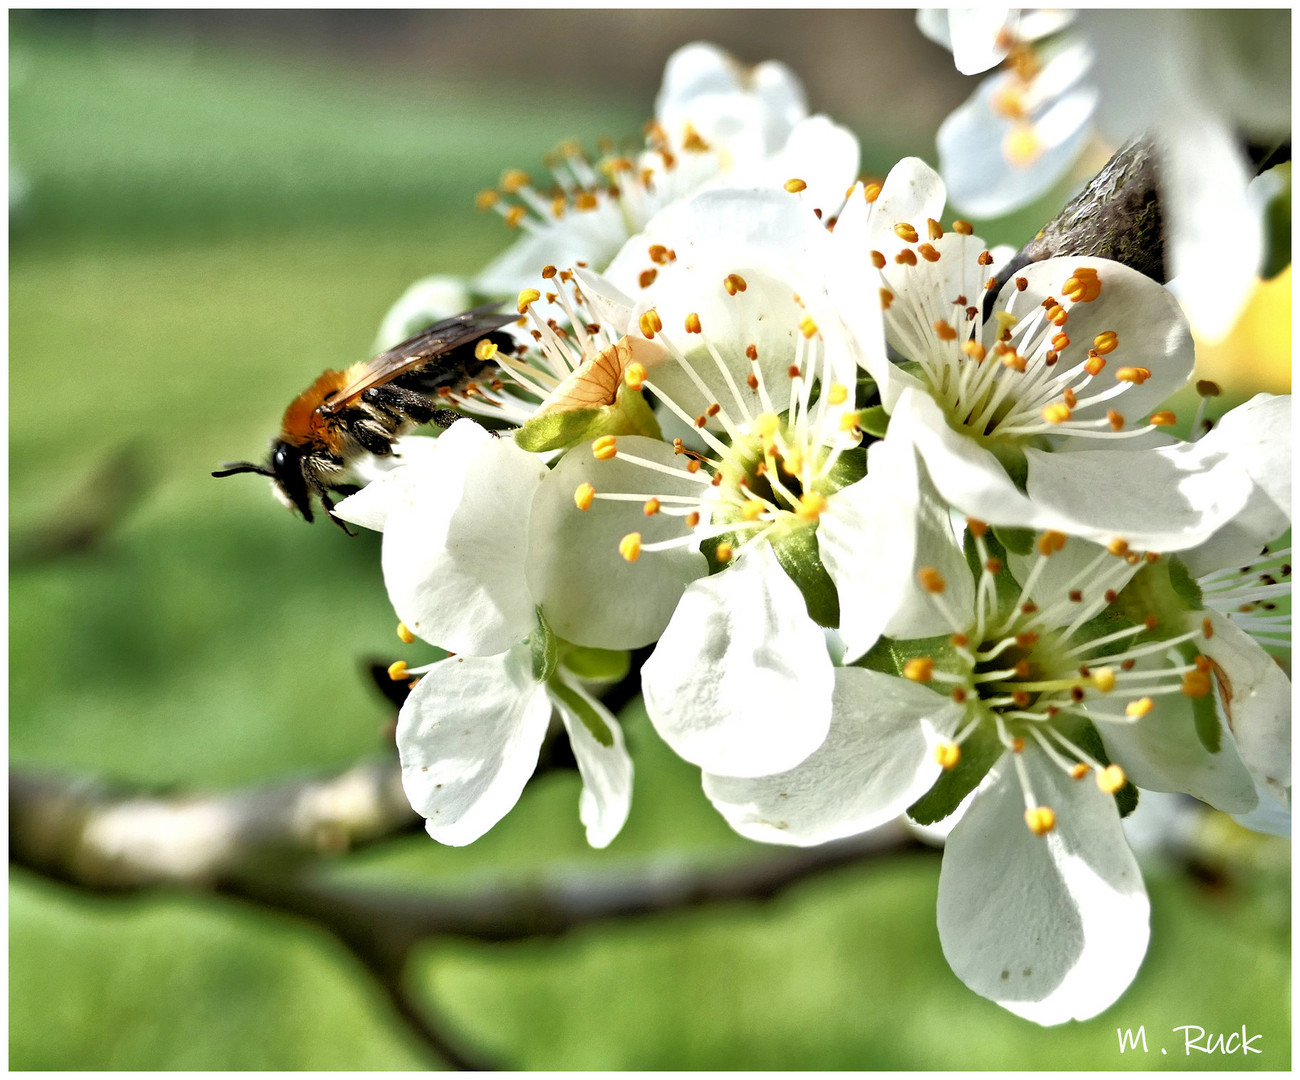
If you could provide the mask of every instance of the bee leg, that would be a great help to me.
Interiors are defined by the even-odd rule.
[[[353,532],[343,520],[333,515],[333,511],[335,505],[332,499],[326,494],[322,493],[321,496],[322,503],[330,520],[343,530],[349,536],[356,536],[357,534]]]
[[[369,388],[362,395],[363,400],[392,418],[396,424],[407,418],[418,424],[428,424],[439,409],[426,397],[415,391],[389,383],[381,386]]]

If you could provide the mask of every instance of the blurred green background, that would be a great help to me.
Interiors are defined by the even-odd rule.
[[[386,307],[420,275],[475,272],[510,239],[498,217],[474,212],[473,195],[511,165],[539,172],[543,154],[562,139],[636,138],[671,49],[699,37],[719,42],[748,62],[780,57],[804,77],[813,110],[829,112],[863,138],[865,170],[881,173],[902,153],[933,157],[933,128],[972,88],[901,12],[497,12],[10,13],[10,357],[10,755],[13,764],[162,787],[217,789],[341,766],[380,750],[391,712],[365,676],[364,661],[398,656],[373,537],[302,525],[271,500],[261,479],[211,480],[219,462],[260,457],[286,403],[322,369],[364,357]],[[586,930],[558,943],[436,946],[420,962],[423,993],[461,1038],[509,1067],[554,1069],[1289,1068],[1290,870],[1288,845],[1230,829],[1199,874],[1151,867],[1153,945],[1133,989],[1097,1021],[1043,1031],[968,993],[946,967],[933,922],[939,858],[913,855],[820,878],[763,907],[736,904]],[[228,903],[179,895],[117,901],[84,896],[14,870],[10,890],[10,1067],[18,1069],[410,1069],[435,1067],[351,958],[320,932]],[[703,799],[695,771],[671,757],[634,705],[625,717],[638,774],[631,821],[607,852],[587,850],[577,819],[577,775],[545,775],[499,827],[467,850],[410,837],[338,862],[341,878],[402,888],[450,888],[762,857],[765,852],[733,835]],[[1172,1048],[1177,1024],[1262,1034],[1263,1055],[1242,1059],[1118,1054],[1115,1028],[1141,1025]],[[985,237],[1019,243],[1053,213],[1047,202]],[[82,545],[78,525],[100,513],[113,525]],[[1255,317],[1289,328],[1289,300]],[[1252,376],[1228,387],[1231,401],[1253,392]]]

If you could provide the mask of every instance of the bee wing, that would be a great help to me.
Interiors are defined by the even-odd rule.
[[[456,348],[469,343],[516,320],[518,315],[504,315],[491,311],[497,304],[463,313],[431,326],[367,362],[353,380],[342,388],[323,408],[328,412],[336,412],[371,387],[384,384],[406,371],[426,363]]]

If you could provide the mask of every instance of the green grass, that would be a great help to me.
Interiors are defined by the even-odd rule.
[[[365,659],[414,655],[397,642],[378,567],[376,538],[302,525],[269,497],[264,479],[208,477],[220,462],[261,456],[285,405],[319,370],[363,357],[386,306],[419,275],[477,270],[509,237],[496,216],[474,214],[471,196],[509,165],[531,166],[560,138],[637,132],[642,112],[605,93],[584,101],[541,100],[532,88],[361,84],[353,78],[207,47],[186,54],[162,41],[93,38],[23,12],[11,16],[13,154],[33,188],[14,225],[10,254],[10,516],[13,550],[115,490],[97,471],[122,452],[142,477],[139,498],[98,544],[81,553],[13,563],[10,574],[10,756],[14,764],[165,786],[221,788],[342,765],[379,749],[389,713],[361,670]],[[463,1037],[511,1065],[532,1068],[1060,1068],[1289,1066],[1289,893],[1283,870],[1237,865],[1229,888],[1210,894],[1187,880],[1153,876],[1154,944],[1133,991],[1093,1023],[1042,1031],[965,992],[943,962],[933,921],[938,859],[914,856],[808,883],[766,907],[738,905],[589,929],[559,943],[433,946],[417,967],[422,990]],[[349,958],[320,933],[225,902],[173,896],[136,900],[93,899],[16,872],[10,890],[10,1066],[22,1069],[405,1069],[431,1066]],[[468,888],[478,883],[764,857],[729,831],[702,796],[696,772],[669,754],[635,709],[626,723],[638,773],[629,825],[607,852],[592,852],[581,838],[575,775],[547,775],[482,842],[456,850],[413,836],[340,862],[330,872],[353,885]],[[1246,1061],[1118,1058],[1115,1025],[1167,1030],[1180,1023],[1263,1030],[1266,1055]],[[1285,859],[1285,845],[1262,845],[1260,859]]]

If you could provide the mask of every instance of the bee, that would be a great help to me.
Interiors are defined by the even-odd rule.
[[[272,441],[269,459],[264,465],[250,462],[227,463],[211,475],[220,477],[249,472],[270,477],[274,493],[288,508],[297,510],[308,523],[313,522],[312,496],[318,497],[328,514],[334,509],[331,493],[347,495],[359,489],[350,481],[351,467],[365,452],[382,458],[392,455],[392,442],[419,425],[435,422],[445,427],[460,415],[434,403],[438,398],[466,390],[471,381],[496,366],[493,360],[480,359],[475,349],[484,338],[503,351],[513,350],[513,339],[501,329],[518,316],[493,313],[494,305],[466,312],[431,326],[382,354],[342,371],[327,370],[286,408],[278,438]],[[345,532],[349,531],[341,520],[331,517]]]

